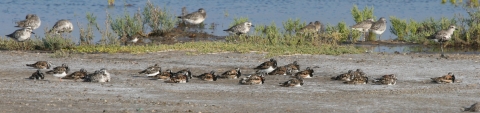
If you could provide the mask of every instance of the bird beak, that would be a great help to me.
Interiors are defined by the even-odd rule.
[[[34,34],[36,33],[32,32],[30,33]]]
[[[253,25],[251,25],[251,27],[256,27]]]

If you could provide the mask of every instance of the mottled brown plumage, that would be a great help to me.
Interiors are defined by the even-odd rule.
[[[46,61],[37,61],[36,63],[30,64],[26,64],[26,66],[28,66],[38,69],[50,69],[50,68],[52,64],[50,62]]]

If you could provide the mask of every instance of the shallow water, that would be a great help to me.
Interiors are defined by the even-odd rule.
[[[182,7],[187,7],[188,12],[196,11],[199,8],[204,8],[207,12],[207,18],[204,23],[208,25],[212,23],[218,24],[215,30],[205,29],[206,32],[218,36],[224,36],[229,34],[221,30],[227,29],[235,17],[248,17],[251,22],[255,25],[270,25],[270,23],[275,22],[277,26],[282,27],[281,22],[285,21],[291,18],[294,19],[298,18],[307,23],[311,21],[319,20],[325,24],[335,25],[339,22],[344,21],[349,25],[355,24],[351,15],[350,11],[353,5],[357,5],[361,9],[365,6],[373,6],[375,10],[374,14],[377,18],[393,16],[404,19],[413,19],[421,21],[431,17],[438,19],[442,17],[447,17],[451,18],[456,13],[465,13],[464,9],[448,4],[441,4],[441,0],[404,0],[386,1],[364,0],[304,0],[300,1],[294,0],[267,1],[249,0],[238,1],[230,0],[213,0],[203,1],[181,0],[152,0],[153,3],[159,6],[165,7],[175,14],[180,15]],[[52,27],[57,20],[64,19],[68,19],[73,22],[75,28],[71,35],[74,37],[79,37],[79,23],[82,27],[86,27],[87,21],[85,17],[86,13],[93,13],[97,18],[97,22],[103,30],[107,12],[114,16],[124,14],[124,10],[128,11],[131,13],[135,12],[139,9],[143,9],[147,1],[145,0],[117,0],[116,5],[108,8],[106,0],[71,0],[67,1],[45,0],[40,1],[26,0],[0,0],[2,15],[0,21],[0,25],[4,25],[0,29],[0,33],[5,35],[10,33],[19,28],[15,28],[15,21],[19,21],[24,19],[26,14],[33,13],[39,15],[42,21],[42,24],[39,29],[34,30],[38,36],[43,36],[44,29]],[[382,40],[391,39],[397,37],[388,31],[382,35]],[[95,30],[96,41],[99,40],[100,34]],[[124,4],[132,4],[132,6],[124,6]],[[391,26],[389,20],[387,28]],[[227,11],[229,16],[224,16]]]

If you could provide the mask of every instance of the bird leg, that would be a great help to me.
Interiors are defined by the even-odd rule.
[[[443,43],[443,42],[440,43],[441,49],[441,56],[439,57],[446,58],[445,54],[444,56]]]

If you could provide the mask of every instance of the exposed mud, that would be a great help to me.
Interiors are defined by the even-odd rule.
[[[252,74],[254,70],[252,68],[269,59],[264,54],[254,53],[241,54],[235,53],[228,53],[206,54],[192,56],[182,52],[157,52],[142,54],[80,54],[67,58],[50,58],[48,53],[40,53],[9,51],[3,51],[0,55],[3,65],[0,65],[1,85],[0,95],[4,98],[0,100],[0,112],[155,112],[288,112],[430,112],[459,112],[464,107],[468,107],[479,100],[480,89],[480,63],[480,55],[468,55],[448,54],[449,59],[440,59],[438,54],[362,54],[331,56],[327,55],[303,55],[281,56],[275,57],[280,65],[285,65],[297,60],[302,70],[308,67],[316,67],[314,78],[305,79],[305,86],[294,88],[279,87],[279,83],[291,79],[287,76],[279,75],[266,77],[266,83],[262,85],[239,85],[238,80],[231,80],[221,79],[210,82],[194,79],[185,84],[176,84],[166,83],[160,80],[153,80],[137,73],[147,67],[156,63],[161,64],[162,70],[171,69],[175,71],[189,67],[194,75],[205,73],[214,70],[219,73],[238,67],[242,69],[244,75]],[[112,74],[112,82],[99,83],[75,82],[71,80],[60,81],[51,75],[47,75],[45,80],[34,80],[26,79],[37,70],[24,65],[28,63],[33,63],[40,60],[47,60],[58,66],[64,63],[68,63],[72,71],[77,71],[84,67],[89,73],[104,67]],[[333,81],[329,78],[356,68],[364,70],[371,79],[387,74],[396,74],[399,80],[396,85],[390,86],[365,84],[367,85],[346,85],[339,81]],[[451,84],[435,84],[430,82],[430,78],[446,74],[452,71],[460,82]]]

